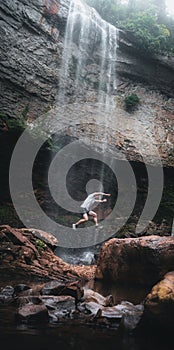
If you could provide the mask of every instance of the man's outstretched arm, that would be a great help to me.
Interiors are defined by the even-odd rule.
[[[107,196],[111,196],[111,194],[100,192],[95,192],[94,195],[100,195]]]
[[[108,202],[107,201],[106,197],[105,199],[101,200],[103,199],[99,200],[101,199],[97,200],[96,198],[95,202],[100,202],[100,203],[104,202]]]

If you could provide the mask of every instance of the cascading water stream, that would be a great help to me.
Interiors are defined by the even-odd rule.
[[[89,90],[95,91],[95,101],[98,106],[97,108],[98,120],[103,130],[102,143],[100,141],[100,148],[104,158],[108,143],[108,127],[110,123],[111,113],[115,107],[114,94],[116,90],[116,67],[118,39],[118,32],[117,28],[103,20],[95,10],[79,0],[72,0],[70,4],[69,13],[66,29],[60,74],[59,85],[58,104],[63,108],[68,102],[68,95],[74,94],[72,98],[74,104],[81,99],[86,103]],[[96,128],[95,140],[97,141],[101,139],[100,131]],[[89,80],[88,74],[91,69],[95,70],[93,79]],[[100,181],[103,182],[103,178],[104,168],[101,172]],[[101,119],[101,113],[103,116]]]
[[[66,29],[63,54],[60,74],[59,85],[58,104],[64,104],[66,101],[67,93],[71,79],[76,90],[76,95],[84,89],[87,77],[87,73],[91,66],[92,60],[97,61],[98,71],[94,73],[98,75],[98,81],[92,86],[94,89],[94,85],[98,85],[96,101],[99,103],[99,111],[104,109],[109,112],[114,104],[114,92],[116,89],[116,71],[115,67],[117,58],[116,55],[118,31],[116,28],[102,19],[95,10],[79,0],[72,0],[70,6]]]
[[[102,144],[100,141],[100,146],[103,156],[103,161],[107,149],[108,127],[110,123],[111,113],[115,107],[114,95],[116,90],[116,67],[118,39],[118,31],[115,27],[103,20],[95,10],[79,0],[72,0],[70,4],[69,13],[67,22],[59,81],[59,91],[57,105],[65,112],[70,104],[72,113],[76,115],[76,104],[80,102],[84,103],[88,102],[88,92],[92,90],[95,95],[94,101],[96,106],[96,111],[99,125],[101,125],[103,131],[102,136]],[[98,190],[103,190],[104,166],[102,164]],[[89,254],[91,251],[81,252],[78,257],[80,261],[89,260]],[[59,256],[61,252],[68,262],[73,261],[72,251],[70,259],[67,253],[64,254],[60,249]],[[100,131],[96,128],[94,142],[101,139]],[[90,75],[91,70],[93,74]]]

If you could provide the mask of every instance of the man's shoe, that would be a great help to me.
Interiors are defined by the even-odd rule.
[[[75,231],[76,229],[76,224],[72,224],[72,227]]]

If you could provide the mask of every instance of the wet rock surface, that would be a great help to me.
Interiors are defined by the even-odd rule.
[[[65,284],[63,289],[55,289],[55,285],[59,286],[59,281],[51,281],[49,285],[53,289],[49,289],[49,295],[48,295],[48,283],[31,287],[28,285],[26,290],[22,290],[24,288],[19,284],[13,287],[8,285],[1,290],[0,295],[0,312],[2,306],[6,305],[7,311],[9,306],[13,306],[14,318],[12,322],[20,324],[53,324],[61,322],[75,322],[80,324],[93,325],[118,329],[123,329],[126,331],[131,331],[135,330],[140,321],[143,314],[144,307],[143,304],[137,305],[124,301],[117,305],[113,305],[111,296],[104,297],[100,294],[82,287],[79,289],[82,291],[73,297],[71,291]],[[15,290],[20,290],[21,288],[21,291],[15,293]]]
[[[173,330],[173,272],[167,274],[163,280],[152,288],[152,290],[142,302],[137,304],[124,300],[117,304],[113,303],[112,295],[104,296],[87,287],[80,286],[81,293],[73,297],[71,292],[65,284],[63,289],[56,289],[56,285],[61,285],[59,280],[46,283],[32,285],[17,284],[13,286],[8,285],[0,290],[0,316],[2,308],[6,308],[7,312],[12,312],[12,316],[13,325],[17,324],[33,325],[42,325],[70,324],[92,326],[109,329],[114,329],[118,331],[131,334],[135,332],[135,334],[140,333],[146,329],[163,329],[169,331]]]

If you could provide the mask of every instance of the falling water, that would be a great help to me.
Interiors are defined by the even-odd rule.
[[[100,139],[100,148],[104,157],[106,149],[108,145],[107,140],[108,137],[107,132],[110,121],[110,116],[115,107],[116,77],[116,69],[118,38],[118,31],[115,27],[103,20],[95,10],[80,0],[71,0],[67,22],[66,29],[59,80],[58,106],[65,117],[69,111],[70,119],[78,113],[77,109],[81,109],[82,119],[87,118],[85,111],[85,104],[92,101],[93,109],[95,104],[95,115],[98,119],[98,123],[102,130],[102,136],[98,127],[94,125],[95,142],[99,145]],[[104,164],[101,170],[99,185],[96,188],[103,191]],[[78,128],[76,132],[76,119],[74,119],[74,129],[78,136]],[[64,260],[67,253],[65,249],[65,253]],[[87,250],[86,254],[90,254]]]
[[[114,107],[114,93],[116,89],[116,69],[115,71],[116,60],[117,40],[118,32],[116,28],[103,20],[94,9],[79,0],[72,0],[70,6],[65,36],[64,48],[60,76],[58,102],[62,104],[66,102],[67,92],[71,89],[76,92],[75,96],[79,96],[86,87],[87,83],[91,84],[91,87],[97,89],[97,101],[99,104],[99,109],[103,110],[103,108],[109,113],[110,109]],[[94,81],[92,87],[92,81],[88,82],[87,72],[91,69],[91,62],[97,62],[97,67],[95,67],[98,71],[93,73],[98,75],[98,79]]]
[[[108,23],[101,18],[94,8],[90,7],[80,0],[71,0],[66,29],[61,69],[60,73],[59,86],[58,104],[65,107],[69,101],[74,103],[81,100],[88,103],[88,92],[93,90],[94,100],[98,104],[97,111],[98,119],[103,130],[101,135],[99,130],[96,127],[95,140],[99,144],[104,158],[108,145],[108,128],[111,123],[111,113],[115,107],[116,78],[116,68],[118,39],[118,32],[117,28]],[[104,173],[104,164],[100,176],[101,183],[103,183]],[[92,71],[92,78],[88,76]],[[100,141],[102,135],[102,144]]]
[[[103,24],[101,40],[101,54],[100,75],[99,84],[98,97],[99,101],[102,105],[105,104],[105,108],[109,113],[110,108],[114,106],[114,103],[113,94],[116,89],[116,73],[115,69],[116,59],[117,37],[117,29],[106,22],[102,21]]]

